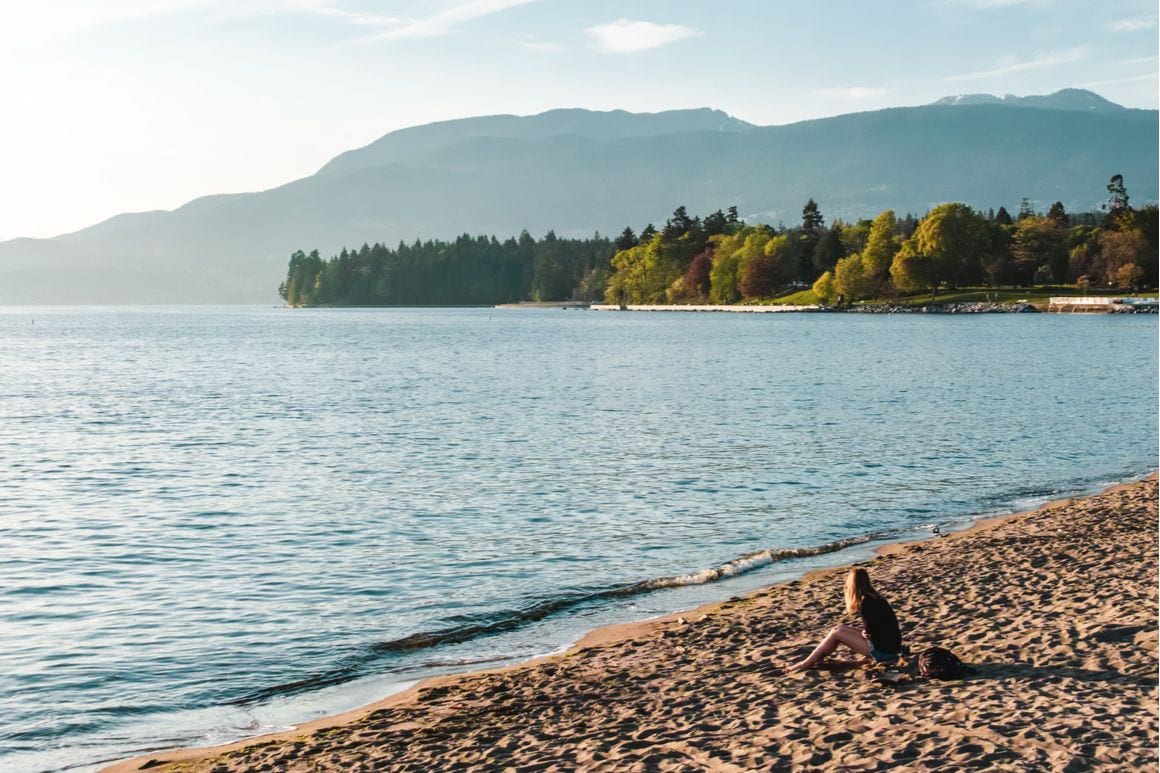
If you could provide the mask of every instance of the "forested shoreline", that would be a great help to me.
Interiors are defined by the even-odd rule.
[[[983,213],[961,203],[939,204],[920,218],[885,210],[872,219],[827,224],[818,204],[811,199],[803,206],[801,223],[790,227],[745,223],[734,206],[699,218],[680,205],[659,229],[650,224],[637,233],[629,226],[617,237],[561,238],[552,232],[537,240],[525,231],[514,238],[463,235],[452,241],[428,240],[388,247],[377,243],[322,259],[318,251],[293,253],[280,293],[290,306],[349,305],[486,305],[524,301],[602,301],[615,304],[700,303],[760,303],[812,289],[809,300],[832,306],[868,299],[890,299],[924,290],[932,295],[965,286],[1024,287],[1048,284],[1127,291],[1153,285],[1158,272],[1157,206],[1133,209],[1118,174],[1108,186],[1109,200],[1103,211],[1069,215],[1059,201],[1040,214],[1025,200],[1013,218],[1004,207]]]

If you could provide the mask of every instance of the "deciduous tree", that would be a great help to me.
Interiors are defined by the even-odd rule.
[[[833,283],[835,291],[846,301],[855,301],[873,296],[879,283],[867,275],[863,256],[855,253],[838,261],[833,272]]]
[[[918,254],[929,259],[929,285],[933,295],[937,294],[938,286],[945,281],[952,287],[958,286],[962,275],[978,272],[982,256],[989,246],[985,219],[964,203],[948,203],[935,206],[920,223],[915,233],[914,246]]]
[[[1057,226],[1055,221],[1047,217],[1029,217],[1020,220],[1016,227],[1012,248],[1012,253],[1019,278],[1029,285],[1040,269],[1055,282],[1062,283],[1067,281],[1068,263],[1068,255],[1065,243],[1065,232]]]
[[[899,244],[895,236],[897,221],[893,210],[888,209],[880,213],[871,224],[865,247],[861,252],[863,269],[866,276],[879,281],[884,280],[888,274],[894,255],[898,252]]]
[[[826,271],[813,284],[812,289],[819,302],[824,305],[831,305],[836,302],[838,296],[834,285],[832,273]]]
[[[690,296],[696,298],[707,298],[711,287],[711,273],[713,261],[713,249],[709,247],[698,253],[691,262],[684,276],[684,285]]]
[[[935,286],[932,279],[933,273],[931,265],[931,258],[918,252],[913,239],[908,239],[901,245],[892,262],[890,272],[894,286],[899,290],[906,292],[913,292],[929,287]]]

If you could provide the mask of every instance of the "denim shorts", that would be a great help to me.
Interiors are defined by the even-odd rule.
[[[896,654],[886,653],[876,648],[872,641],[870,643],[871,656],[877,663],[884,664],[891,664],[897,662],[900,658],[900,654]]]

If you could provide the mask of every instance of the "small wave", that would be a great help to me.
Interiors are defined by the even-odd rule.
[[[778,562],[827,554],[885,537],[886,533],[874,533],[867,535],[840,540],[819,546],[799,548],[767,549],[746,554],[716,567],[704,569],[693,573],[671,577],[658,578],[640,583],[633,587],[640,588],[639,592],[709,583],[741,575]]]
[[[342,683],[366,674],[372,664],[385,658],[446,645],[455,644],[511,631],[559,613],[595,605],[606,601],[642,595],[661,590],[712,583],[741,575],[776,563],[822,555],[887,537],[887,532],[876,532],[810,547],[767,549],[747,553],[720,565],[685,574],[654,578],[592,591],[567,594],[539,601],[522,608],[477,615],[461,615],[448,619],[451,625],[373,644],[362,651],[347,657],[332,669],[292,682],[260,690],[235,699],[230,703],[244,705],[281,695],[314,690]]]
[[[380,653],[401,653],[445,644],[458,643],[488,635],[509,631],[531,622],[535,622],[554,614],[602,601],[641,595],[660,590],[711,583],[738,576],[778,562],[826,554],[884,537],[882,532],[835,541],[818,546],[797,548],[766,549],[745,554],[720,565],[681,575],[654,578],[595,591],[560,596],[533,604],[521,609],[488,614],[480,617],[464,616],[457,619],[460,624],[375,644],[371,648]]]

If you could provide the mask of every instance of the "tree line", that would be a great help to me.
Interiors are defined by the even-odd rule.
[[[704,302],[717,304],[762,301],[810,286],[820,302],[832,305],[873,298],[887,299],[926,290],[932,293],[965,286],[1016,287],[1049,284],[1072,284],[1084,288],[1138,289],[1155,282],[1158,269],[1157,207],[1131,208],[1121,180],[1108,187],[1112,195],[1105,211],[1070,215],[1058,201],[1045,214],[1037,213],[1025,199],[1014,219],[1004,207],[983,213],[961,203],[939,204],[920,219],[886,210],[874,218],[848,223],[836,219],[827,227],[822,212],[811,198],[803,208],[801,225],[772,227],[731,220],[722,232],[712,233],[694,220],[690,222],[680,207],[662,231],[643,234],[634,244],[622,246],[612,258],[613,270],[604,299],[611,304],[644,304]]]
[[[1080,287],[1134,289],[1154,283],[1158,269],[1157,207],[1132,208],[1119,175],[1109,184],[1109,203],[1102,212],[1068,214],[1060,201],[1038,214],[1025,198],[1014,218],[1003,207],[983,213],[961,203],[939,204],[921,218],[885,210],[872,219],[827,222],[817,203],[811,199],[803,206],[801,222],[790,227],[745,223],[734,206],[699,218],[680,205],[659,229],[650,223],[637,234],[629,226],[616,238],[561,239],[552,232],[537,240],[526,232],[504,241],[483,236],[400,244],[392,249],[376,243],[323,260],[317,252],[293,254],[280,292],[289,305],[432,305],[489,304],[520,301],[598,300],[618,304],[757,302],[811,287],[820,302],[833,305],[860,300],[971,286],[1016,287],[1040,284],[1073,284]]]
[[[887,210],[872,221],[866,243],[835,263],[812,284],[819,301],[830,304],[929,290],[933,298],[942,286],[951,289],[963,286],[1014,287],[1073,284],[1081,288],[1135,290],[1155,283],[1158,270],[1158,215],[1155,205],[1133,210],[1120,183],[1105,214],[1084,213],[1078,217],[1069,216],[1061,202],[1055,202],[1044,215],[1034,212],[1025,202],[1014,220],[1003,208],[986,216],[961,203],[942,204],[932,209],[918,224],[908,239],[890,231],[897,229],[892,211]]]
[[[615,249],[613,241],[598,234],[586,239],[563,239],[550,232],[538,241],[525,231],[518,237],[501,241],[494,237],[463,235],[452,241],[434,240],[401,243],[393,249],[378,243],[353,250],[343,249],[339,254],[323,260],[316,249],[308,254],[298,250],[290,258],[287,276],[279,288],[280,295],[292,306],[335,305],[487,305],[532,299],[539,300],[579,299],[592,301],[602,297]]]

